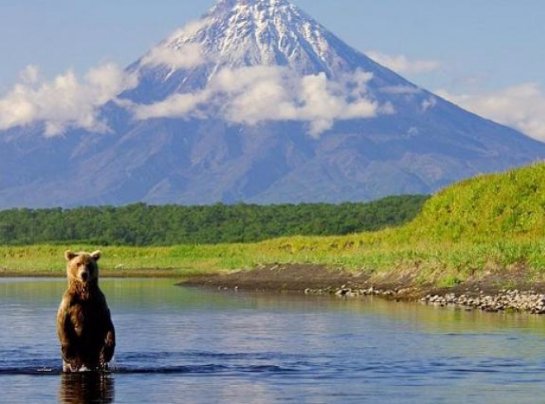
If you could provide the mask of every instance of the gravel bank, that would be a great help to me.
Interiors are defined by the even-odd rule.
[[[499,290],[494,285],[501,284],[501,279],[496,277],[479,281],[477,288],[475,284],[458,285],[455,289],[437,289],[420,285],[415,286],[413,281],[409,279],[384,282],[376,282],[364,273],[356,273],[339,269],[331,269],[321,266],[298,264],[279,264],[260,267],[254,270],[237,272],[225,275],[218,275],[194,277],[184,282],[186,286],[212,287],[221,290],[239,290],[276,292],[285,291],[300,292],[309,295],[327,295],[342,298],[355,298],[367,296],[375,296],[398,301],[420,301],[424,304],[442,307],[452,306],[468,310],[480,310],[490,312],[527,312],[537,314],[545,314],[545,284],[534,285],[540,290],[505,289]]]

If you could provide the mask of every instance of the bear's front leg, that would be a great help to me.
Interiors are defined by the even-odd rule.
[[[79,370],[83,365],[78,353],[79,351],[76,343],[74,341],[66,343],[61,343],[61,350],[63,362],[63,371],[68,372],[74,372]]]
[[[57,332],[61,346],[61,350],[63,362],[63,371],[68,372],[73,371],[77,371],[82,365],[79,355],[78,343],[76,333],[72,323],[71,316],[68,309],[69,305],[67,300],[63,298],[57,314]]]
[[[115,332],[113,324],[110,319],[108,326],[108,331],[107,331],[100,357],[100,364],[102,368],[106,368],[108,362],[110,362],[114,354],[115,346]]]

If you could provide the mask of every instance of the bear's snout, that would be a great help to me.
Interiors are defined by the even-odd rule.
[[[90,277],[90,273],[88,269],[89,268],[82,268],[84,269],[80,269],[79,274],[79,278],[80,276],[81,281],[86,282],[88,281]]]

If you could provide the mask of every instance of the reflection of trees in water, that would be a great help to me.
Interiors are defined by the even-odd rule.
[[[114,382],[113,375],[104,373],[94,372],[87,372],[85,373],[63,373],[61,377],[61,381],[59,389],[59,402],[67,404],[102,403],[114,403]]]

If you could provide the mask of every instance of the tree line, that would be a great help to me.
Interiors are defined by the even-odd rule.
[[[152,246],[164,245],[189,244],[243,243],[259,241],[282,236],[305,235],[341,235],[358,232],[376,230],[405,223],[415,217],[428,197],[419,195],[389,197],[369,203],[317,204],[290,204],[268,205],[237,204],[233,205],[218,204],[209,206],[186,206],[174,205],[154,206],[140,203],[119,207],[108,206],[96,207],[37,209],[12,209],[0,211],[0,243],[7,245],[25,245],[49,243],[89,243],[105,245]]]

